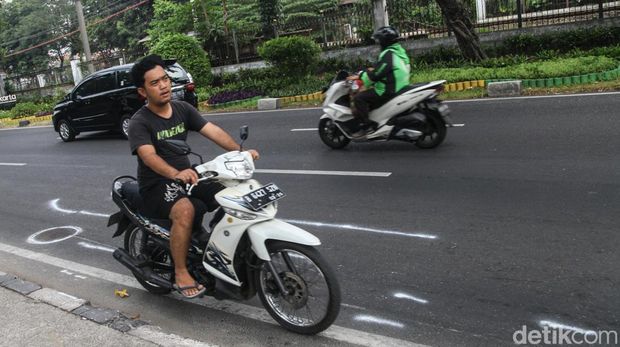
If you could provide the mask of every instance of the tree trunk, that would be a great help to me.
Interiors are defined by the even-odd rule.
[[[464,5],[462,0],[437,0],[438,3],[447,21],[448,28],[454,33],[461,52],[466,59],[473,61],[480,61],[487,58],[480,45],[480,41],[478,36],[474,30],[473,24],[469,16],[469,12]]]

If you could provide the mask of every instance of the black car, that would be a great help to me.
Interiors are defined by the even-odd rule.
[[[129,120],[136,111],[144,105],[144,99],[138,94],[130,73],[133,64],[127,64],[98,71],[86,77],[68,94],[55,106],[52,119],[55,131],[59,133],[61,139],[66,142],[72,141],[80,132],[107,130],[118,130],[126,138]],[[195,86],[191,77],[176,61],[167,61],[166,70],[172,81],[172,99],[185,101],[197,108],[198,100],[194,90]]]

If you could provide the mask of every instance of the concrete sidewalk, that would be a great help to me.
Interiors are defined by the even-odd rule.
[[[194,346],[210,346],[204,343],[165,333],[158,328],[141,321],[129,318],[117,311],[93,307],[85,300],[22,280],[12,275],[0,272],[0,346]]]

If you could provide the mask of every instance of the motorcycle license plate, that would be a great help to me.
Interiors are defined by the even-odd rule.
[[[267,205],[272,203],[284,197],[285,195],[275,184],[271,183],[242,196],[243,200],[250,206],[252,210],[256,211]]]

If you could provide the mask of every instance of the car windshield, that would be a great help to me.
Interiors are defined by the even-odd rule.
[[[189,76],[187,74],[183,69],[178,63],[174,63],[176,64],[166,66],[166,70],[169,76],[172,80],[174,85],[186,84],[190,82]]]

